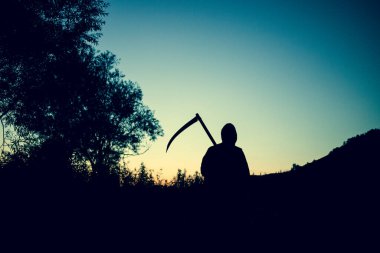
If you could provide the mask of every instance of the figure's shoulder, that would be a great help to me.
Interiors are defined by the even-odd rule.
[[[210,152],[214,152],[219,150],[223,147],[222,146],[221,144],[217,144],[217,145],[212,146],[208,148],[209,153]]]
[[[237,153],[243,153],[243,151],[240,147],[234,146],[230,146],[224,145],[221,143],[216,145],[215,145],[208,148],[208,152],[211,153],[217,153],[224,152],[222,153],[228,152],[226,153],[231,153],[231,152],[236,154]]]
[[[242,148],[238,147],[235,146],[235,148],[234,153],[239,156],[244,156],[245,158],[245,155]]]
[[[233,152],[236,153],[243,153],[243,152],[242,148],[235,146],[233,148]]]

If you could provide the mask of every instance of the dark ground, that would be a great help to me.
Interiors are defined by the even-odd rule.
[[[112,187],[76,180],[64,173],[51,173],[52,167],[46,166],[47,170],[37,170],[35,165],[28,169],[10,164],[0,169],[0,242],[1,252],[36,252],[42,249],[52,252],[60,251],[147,252],[187,251],[202,252],[342,252],[380,252],[379,227],[379,178],[380,130],[372,130],[366,134],[348,140],[342,147],[335,149],[327,156],[302,166],[296,166],[289,172],[259,176],[251,176],[245,194],[237,194],[229,183],[218,194],[210,195],[203,185],[197,185],[187,188],[151,186]]]
[[[281,187],[270,192],[258,184],[253,187],[248,201],[243,205],[237,205],[233,200],[216,202],[207,195],[204,188],[180,189],[130,189],[125,191],[99,192],[94,189],[85,189],[68,192],[51,191],[42,188],[25,190],[9,195],[2,191],[1,215],[2,245],[15,249],[24,248],[67,249],[105,249],[110,252],[115,250],[129,252],[132,248],[142,252],[150,250],[178,250],[191,249],[199,251],[230,249],[235,252],[290,251],[308,252],[313,251],[341,251],[356,248],[362,252],[369,248],[373,251],[378,245],[377,207],[369,205],[374,200],[360,199],[362,203],[345,201],[333,194],[328,199],[305,195],[291,196],[288,191],[281,191]],[[252,178],[252,182],[261,178]]]

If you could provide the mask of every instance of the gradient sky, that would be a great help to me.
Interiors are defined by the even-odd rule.
[[[346,139],[380,126],[380,8],[376,1],[289,1],[161,0],[112,0],[98,49],[114,52],[120,59],[119,67],[129,80],[138,82],[144,92],[144,102],[154,111],[165,132],[165,136],[152,143],[148,152],[143,155],[129,158],[131,167],[138,167],[141,162],[158,173],[161,168],[164,177],[171,179],[179,167],[191,174],[199,170],[202,157],[211,143],[200,124],[195,124],[179,136],[173,143],[167,154],[165,150],[168,140],[184,124],[199,113],[217,142],[221,142],[220,131],[225,123],[230,122],[236,126],[238,134],[237,146],[243,148],[252,174],[258,174],[289,170],[294,162],[301,165],[324,156],[335,147],[342,145]]]

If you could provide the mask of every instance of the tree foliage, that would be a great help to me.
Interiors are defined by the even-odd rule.
[[[151,110],[142,103],[142,91],[136,83],[126,80],[116,67],[117,61],[116,56],[109,52],[97,52],[94,47],[98,42],[107,4],[102,0],[55,0],[45,1],[9,0],[2,3],[0,17],[0,118],[8,129],[14,132],[30,146],[41,145],[47,141],[56,141],[69,150],[70,157],[76,164],[90,162],[94,173],[106,173],[111,167],[116,165],[122,155],[127,151],[138,154],[143,139],[154,140],[163,133],[158,121]]]

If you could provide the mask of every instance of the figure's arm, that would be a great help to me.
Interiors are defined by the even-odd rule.
[[[201,173],[203,177],[207,177],[208,176],[209,166],[209,151],[208,149],[202,160],[201,167]]]
[[[244,177],[248,177],[250,174],[249,167],[245,156],[243,151],[241,151],[242,159],[241,158],[242,163],[241,168],[242,166],[242,172]]]

